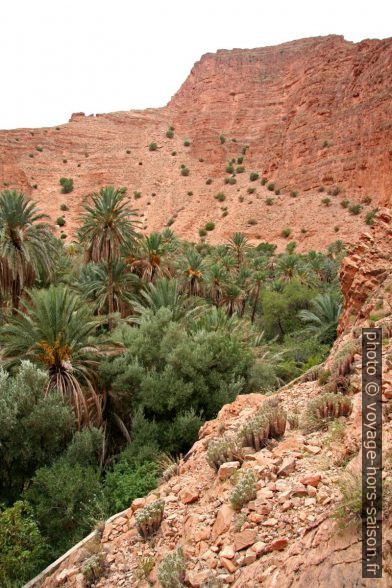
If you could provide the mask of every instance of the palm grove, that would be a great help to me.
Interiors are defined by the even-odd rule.
[[[345,247],[337,240],[326,253],[297,254],[295,241],[288,244],[286,252],[277,255],[275,246],[266,242],[252,247],[243,234],[237,232],[223,245],[183,242],[168,228],[145,237],[138,233],[138,213],[131,206],[125,190],[106,187],[88,198],[74,242],[67,244],[55,237],[47,219],[30,199],[14,191],[3,191],[0,199],[0,585],[20,586],[104,519],[155,487],[164,466],[191,447],[204,420],[214,418],[221,407],[239,394],[257,390],[267,394],[323,360],[335,336],[340,307],[337,271]]]

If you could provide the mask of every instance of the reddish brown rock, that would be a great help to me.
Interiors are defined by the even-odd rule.
[[[240,551],[254,544],[256,539],[257,533],[255,530],[247,529],[245,530],[234,534],[234,547],[235,551]]]

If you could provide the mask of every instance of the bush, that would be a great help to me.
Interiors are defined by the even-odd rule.
[[[245,157],[241,156],[237,158],[237,164],[240,165],[243,163],[244,158]]]
[[[214,198],[220,202],[221,202],[225,201],[226,197],[224,193],[222,192],[220,192],[216,194]]]
[[[270,191],[274,191],[275,189],[275,185],[274,183],[270,183],[267,185],[267,189]]]
[[[20,586],[37,574],[47,562],[45,555],[47,550],[47,546],[33,517],[32,507],[26,502],[18,501],[11,507],[0,511],[0,585],[6,587],[14,584]]]
[[[184,556],[181,545],[172,552],[165,556],[160,565],[158,571],[158,578],[162,588],[181,588],[184,586],[186,569]]]
[[[199,228],[199,236],[203,238],[204,237],[207,235],[207,231],[206,230],[201,228],[200,230]]]
[[[189,170],[187,167],[183,167],[182,169],[181,167],[181,175],[187,177],[185,176],[189,176],[190,171]]]
[[[183,144],[185,147],[189,147],[190,145],[190,141],[186,139],[187,140],[184,140]]]
[[[291,234],[291,229],[287,228],[286,228],[281,231],[281,236],[284,238],[288,238]]]
[[[345,200],[342,200],[340,204],[341,204],[342,207],[346,209],[347,208],[348,208],[350,203],[349,202],[347,199],[343,199]]]
[[[134,199],[136,200],[141,198],[142,197],[142,193],[139,191],[134,191]]]
[[[239,165],[238,167],[237,165],[235,172],[238,174],[240,174],[244,172],[245,171],[245,167],[243,165]]]
[[[236,178],[234,177],[226,177],[224,181],[225,184],[229,184],[232,185],[236,184]]]
[[[291,197],[294,198],[298,197],[298,192],[296,191],[291,191],[290,194]]]
[[[261,182],[260,182],[263,186],[267,184],[268,180],[266,177],[262,177]]]
[[[206,183],[207,185],[211,185],[213,180],[210,178],[208,179],[207,179]]]
[[[362,199],[362,203],[366,205],[368,205],[372,202],[372,198],[370,196],[366,196]]]
[[[62,187],[61,193],[68,193],[72,192],[74,187],[73,184],[73,179],[71,178],[67,178],[64,177],[60,178],[59,182]]]
[[[111,512],[119,512],[129,507],[134,499],[145,496],[157,486],[158,466],[152,462],[143,463],[142,465],[136,466],[128,458],[128,454],[124,451],[118,462],[114,466],[112,471],[108,472],[105,482],[105,491],[111,508]]]
[[[60,210],[64,211],[68,211],[69,209],[67,205],[63,203],[62,205],[61,203]]]
[[[159,499],[138,510],[135,515],[136,525],[140,535],[145,539],[157,532],[162,522],[163,518],[165,503],[163,500]]]
[[[337,506],[334,516],[336,521],[337,519],[338,527],[342,530],[351,525],[360,525],[362,516],[362,479],[361,475],[355,475],[347,471],[346,471],[338,481],[337,483],[342,497],[340,502]]]
[[[251,172],[250,175],[250,181],[257,181],[255,180],[259,179],[259,174],[255,172]]]
[[[103,493],[99,478],[99,472],[91,466],[86,467],[78,464],[71,464],[62,458],[51,466],[42,468],[37,471],[33,479],[32,484],[24,494],[33,507],[36,518],[42,533],[51,540],[52,558],[65,551],[89,532],[98,518],[104,518],[107,513],[105,506]]]
[[[36,149],[38,152],[43,152],[43,148],[39,146],[37,146]]]
[[[267,198],[266,197],[265,203],[266,201],[266,205],[271,206],[273,203],[273,198],[269,198],[271,197]]]
[[[214,230],[215,226],[215,223],[211,221],[210,221],[206,223],[205,228],[206,231],[210,231]]]
[[[222,134],[219,136],[220,144],[224,144],[226,141],[226,139],[224,135]]]
[[[318,192],[323,193],[321,192],[325,192],[325,188],[324,186],[320,186],[318,189]]]
[[[206,455],[207,463],[217,472],[222,464],[232,461],[242,461],[241,452],[241,447],[236,438],[234,437],[225,436],[211,441],[208,446]]]
[[[252,218],[247,221],[247,223],[248,225],[253,226],[257,225],[257,220],[253,218]]]
[[[331,199],[327,197],[322,199],[322,202],[325,206],[329,207],[331,203]]]
[[[359,204],[354,204],[350,206],[349,209],[350,214],[355,215],[361,214],[360,213],[362,209],[362,206]]]
[[[304,428],[306,432],[310,432],[326,428],[329,421],[342,416],[346,417],[350,415],[352,410],[352,401],[347,397],[338,393],[325,393],[316,397],[309,402],[306,409]]]
[[[63,218],[65,217],[58,217],[56,220],[56,224],[61,227],[65,225],[66,223],[65,219]]]
[[[337,186],[336,186],[332,188],[328,191],[328,195],[329,194],[333,196],[337,196],[341,191],[341,189]]]
[[[234,174],[234,168],[232,164],[230,162],[226,167],[226,173],[232,174],[233,172]]]
[[[156,151],[158,148],[157,144],[155,142],[151,142],[153,143],[150,143],[148,147],[149,149],[149,151]]]
[[[192,196],[193,195],[193,191],[188,191],[187,194],[188,196]]]
[[[366,214],[365,221],[366,224],[371,226],[372,225],[374,224],[374,220],[378,212],[378,208],[376,208]]]
[[[174,132],[170,127],[166,132],[166,136],[167,138],[172,139],[174,136]]]
[[[254,194],[256,190],[255,188],[248,187],[247,189],[247,193],[250,194]]]

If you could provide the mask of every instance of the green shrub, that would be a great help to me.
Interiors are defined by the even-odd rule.
[[[211,221],[210,221],[206,223],[205,228],[206,231],[210,231],[214,230],[215,226],[215,223]]]
[[[238,174],[244,173],[245,169],[246,168],[242,165],[238,165],[240,166],[237,166],[235,172]]]
[[[33,512],[31,507],[27,502],[17,501],[9,508],[0,511],[0,585],[5,587],[12,586],[21,586],[41,570],[47,562],[47,546],[33,517]]]
[[[234,174],[234,168],[232,164],[230,162],[226,167],[226,173],[232,174],[233,172]]]
[[[291,234],[291,229],[287,228],[286,228],[281,231],[281,236],[284,238],[288,238]]]
[[[319,192],[321,193],[325,191],[325,187],[324,186],[320,186],[318,189],[318,193]]]
[[[250,181],[257,181],[255,180],[259,179],[259,174],[256,172],[251,172],[250,175]]]
[[[60,210],[64,211],[68,211],[69,210],[68,206],[64,203],[60,205]]]
[[[183,167],[181,170],[181,175],[187,177],[185,176],[189,176],[190,171],[189,170],[187,167]]]
[[[134,199],[136,200],[141,198],[142,197],[142,193],[139,191],[134,191]]]
[[[172,156],[176,156],[177,154],[177,152],[176,151],[172,151],[171,154]]]
[[[266,177],[262,177],[261,182],[260,182],[263,186],[267,184],[268,180]]]
[[[224,144],[226,141],[226,139],[224,135],[222,134],[220,134],[219,139],[221,144]]]
[[[170,127],[166,132],[166,136],[167,138],[172,139],[174,136],[174,132]]]
[[[213,180],[210,178],[208,179],[207,179],[206,183],[207,185],[211,185]]]
[[[273,198],[268,197],[265,201],[266,205],[271,206],[273,203]]]
[[[347,208],[348,208],[350,203],[349,202],[347,199],[343,199],[345,200],[342,200],[340,204],[341,204],[342,207],[346,209]]]
[[[224,183],[227,184],[232,185],[236,184],[236,180],[237,181],[235,177],[227,177],[224,179]]]
[[[64,233],[63,232],[60,236],[60,239],[66,239],[67,235]]]
[[[192,196],[193,195],[193,191],[188,191],[187,194],[188,196]]]
[[[325,198],[323,198],[322,201],[323,204],[328,207],[331,205],[331,199],[327,197]]]
[[[222,464],[232,461],[242,461],[241,448],[236,438],[227,436],[211,441],[208,446],[206,457],[208,464],[217,472]]]
[[[61,227],[65,225],[66,223],[65,219],[62,217],[58,217],[56,220],[56,224]]]
[[[205,229],[201,228],[200,230],[199,228],[199,236],[201,237],[205,237],[207,235],[207,231]]]
[[[221,202],[225,201],[226,197],[224,193],[222,192],[220,192],[216,194],[214,198],[218,201]]]
[[[291,197],[294,198],[298,197],[298,192],[296,191],[291,191],[290,194]]]
[[[372,202],[372,198],[370,196],[366,196],[362,199],[362,203],[366,205],[368,205]]]
[[[254,188],[248,187],[247,189],[247,193],[250,194],[251,194],[255,193],[256,189]]]
[[[371,226],[372,225],[374,224],[374,220],[378,212],[378,208],[376,208],[366,214],[365,221],[366,224]]]
[[[244,158],[245,157],[241,156],[237,158],[237,164],[240,165],[243,163]]]
[[[151,142],[153,143],[150,143],[148,147],[149,149],[149,151],[156,151],[158,148],[157,144],[155,142]]]
[[[136,524],[139,534],[145,539],[156,533],[158,531],[163,519],[164,510],[165,504],[163,500],[157,500],[140,509],[135,513]]]
[[[185,147],[189,147],[190,145],[190,141],[186,139],[187,140],[184,140],[183,144]]]
[[[107,474],[105,482],[105,491],[111,508],[111,512],[119,512],[129,507],[134,499],[145,496],[157,486],[158,466],[152,462],[146,462],[139,466],[134,466],[125,451],[122,455],[111,471]]]
[[[270,191],[274,191],[275,189],[275,184],[273,183],[268,183],[267,188]]]
[[[350,206],[349,209],[350,214],[355,215],[361,214],[360,213],[362,209],[362,206],[359,204],[354,204]]]
[[[62,187],[61,193],[68,193],[72,192],[74,187],[73,184],[73,179],[71,178],[67,178],[64,177],[60,178],[59,182]]]
[[[37,146],[36,149],[38,152],[43,152],[43,148],[39,146]]]

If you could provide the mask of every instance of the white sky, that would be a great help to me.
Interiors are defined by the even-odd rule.
[[[165,105],[188,75],[192,66],[204,53],[223,49],[262,47],[305,37],[330,34],[343,34],[347,40],[358,41],[367,38],[385,38],[392,35],[392,0],[219,0],[0,0],[0,76],[2,88],[0,95],[0,129],[56,125],[67,121],[73,112],[97,113]]]

